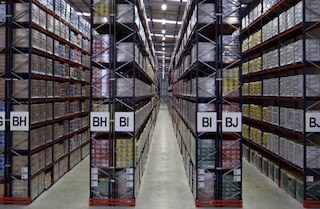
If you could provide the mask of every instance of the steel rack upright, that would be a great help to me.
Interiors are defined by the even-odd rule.
[[[5,181],[5,175],[6,153],[6,145],[5,141],[7,133],[4,128],[5,126],[5,122],[7,110],[6,100],[7,96],[6,94],[7,90],[5,82],[6,78],[8,75],[7,70],[6,72],[8,62],[6,62],[8,54],[6,49],[8,41],[7,30],[7,18],[8,4],[2,3],[0,6],[0,14],[1,12],[0,21],[0,80],[1,78],[0,85],[1,90],[0,101],[1,121],[0,142],[0,203],[2,203],[4,199],[5,193],[5,187],[4,189]]]
[[[240,1],[224,1],[218,0],[216,1],[191,1],[187,3],[183,19],[182,28],[179,33],[177,46],[171,64],[171,75],[169,79],[170,84],[168,94],[169,108],[171,112],[178,141],[183,158],[190,186],[195,198],[196,206],[229,206],[242,207],[242,177],[241,148],[242,144],[241,125],[241,80],[240,27]]]
[[[319,103],[320,92],[319,87],[319,72],[320,50],[319,40],[320,6],[319,1],[306,0],[296,1],[281,0],[277,1],[264,1],[254,0],[248,7],[243,10],[243,40],[242,45],[243,53],[243,107],[244,121],[243,128],[245,157],[259,169],[293,197],[302,203],[304,207],[320,207],[319,186],[320,174],[319,149],[320,151],[319,137],[318,116],[320,108]]]
[[[158,92],[158,82],[155,75],[155,69],[156,63],[153,45],[151,41],[143,1],[92,1],[92,36],[91,63],[92,67],[91,84],[91,167],[90,205],[127,205],[134,206],[136,197],[141,181],[152,135],[159,101]]]
[[[5,102],[6,110],[5,166],[4,195],[1,202],[5,204],[29,204],[68,171],[72,168],[89,153],[89,40],[89,23],[77,15],[70,5],[63,0],[47,1],[6,1],[7,15],[6,33],[7,37],[6,42],[6,98]]]

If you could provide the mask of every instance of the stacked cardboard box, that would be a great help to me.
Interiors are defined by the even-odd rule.
[[[258,105],[250,104],[250,110],[249,117],[253,118],[257,120],[262,120],[261,107],[262,106]]]
[[[262,94],[262,81],[257,81],[249,83],[249,89],[250,95],[255,96],[261,96]]]
[[[239,68],[233,68],[225,70],[223,77],[223,95],[226,96],[231,97],[235,97],[239,96]]]
[[[274,162],[270,161],[268,161],[268,176],[273,182],[274,180]]]
[[[243,137],[244,137],[248,139],[250,138],[249,131],[250,133],[250,129],[248,125],[244,124],[242,126],[242,131]]]
[[[263,96],[279,96],[279,85],[278,80],[280,79],[276,78],[272,78],[270,79],[264,79],[263,82]]]
[[[241,183],[235,181],[234,176],[231,172],[230,174],[223,175],[222,197],[224,199],[239,199],[241,194]]]
[[[306,52],[306,60],[309,61],[318,61],[320,60],[319,55],[320,57],[320,49],[319,40],[315,39],[307,39],[305,40],[306,44],[305,46]],[[294,51],[294,61],[292,62],[301,62],[303,58],[303,41],[300,39],[293,43]]]
[[[199,23],[209,23],[214,21],[215,20],[214,16],[215,8],[215,4],[213,3],[202,3],[198,5],[198,9],[199,13],[198,20]],[[196,13],[195,11],[194,13]]]
[[[264,1],[263,2],[263,6],[262,4],[263,8],[263,13],[267,12],[270,8],[274,6],[278,1],[279,0],[266,0]]]
[[[192,49],[191,57],[192,63],[196,62],[197,60],[205,62],[214,62],[215,60],[215,58],[216,46],[214,42],[198,42],[196,46],[195,44]],[[196,52],[197,48],[198,46],[198,57],[196,56],[197,54]]]
[[[239,37],[236,33],[235,35],[223,35],[222,38],[222,61],[226,63],[234,62],[235,61],[240,59],[240,50],[239,45],[240,47],[239,41]],[[230,17],[228,21],[234,22],[233,21],[234,17]],[[238,20],[238,18],[235,19]]]
[[[227,169],[231,169],[239,166],[240,164],[240,143],[239,141],[229,140],[223,140],[223,149],[222,147],[223,153],[223,168]]]
[[[138,130],[139,130],[142,125],[145,121],[144,120],[148,117],[152,110],[152,105],[150,101],[149,103],[148,103],[141,108],[135,112],[135,129]]]
[[[318,13],[320,10],[320,6],[319,1],[313,0],[306,0],[305,3],[306,6],[305,11],[305,21],[308,22],[318,22],[320,19]],[[294,9],[294,24],[296,25],[300,24],[303,20],[303,8],[302,1],[300,1],[293,7]]]
[[[286,11],[282,12],[279,16],[279,33],[281,33],[287,30],[288,29],[287,24],[287,12]]]
[[[276,154],[279,154],[279,147],[280,147],[279,145],[280,141],[279,143],[280,137],[278,135],[271,133],[269,133],[268,136],[268,143],[269,141],[268,148],[269,150]]]
[[[281,77],[280,80],[280,96],[287,97],[302,97],[303,95],[303,91],[304,87],[303,82],[303,75],[295,75],[293,76]],[[320,76],[316,74],[309,74],[307,75],[306,76],[306,96],[311,97],[319,96],[320,94],[320,87],[319,82],[320,80]]]
[[[191,80],[191,84],[190,82],[192,90],[191,91],[191,96],[195,96],[198,95],[198,97],[213,97],[215,94],[215,78],[213,77],[198,77],[198,86],[196,86],[196,78]],[[196,92],[197,90],[198,88],[198,92]]]
[[[213,179],[215,179],[215,173],[205,172],[205,169],[198,169],[198,186],[197,184],[198,190],[198,199],[214,199],[214,183]]]
[[[252,127],[250,127],[250,139],[256,143],[260,145],[262,145],[262,131],[259,129]]]
[[[230,1],[224,1],[222,5],[222,19],[224,23],[231,24],[239,24],[239,18],[238,7],[234,2]],[[214,9],[213,11],[215,11]]]
[[[249,89],[250,86],[249,83],[243,83],[242,88],[242,95],[246,96],[250,95],[249,92],[250,92]]]
[[[133,95],[133,86],[135,86],[135,95],[136,97],[140,96],[151,95],[152,92],[151,85],[148,84],[138,79],[135,79],[135,83],[133,83],[133,78],[117,78],[116,81],[116,95],[120,97],[132,97]]]
[[[203,168],[215,168],[215,157],[216,155],[215,142],[216,144],[215,140],[211,139],[202,139],[198,140],[198,162],[200,167]]]

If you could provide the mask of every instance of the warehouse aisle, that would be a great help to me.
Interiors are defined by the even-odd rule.
[[[170,116],[166,105],[162,103],[158,116],[147,163],[145,173],[137,199],[137,209],[191,209],[195,208],[192,194],[189,188],[184,170],[182,159],[179,151]]]
[[[190,191],[184,171],[183,165],[174,134],[170,117],[166,105],[162,104],[159,112],[149,156],[146,167],[145,174],[142,180],[142,184],[137,199],[137,203],[135,209],[196,209],[193,197]],[[86,209],[113,208],[115,207],[98,206],[92,207],[88,206],[89,192],[89,158],[87,157],[76,167],[64,176],[49,190],[45,192],[29,206],[11,205],[0,205],[0,209]],[[292,198],[269,179],[261,174],[255,167],[245,161],[243,162],[243,189],[244,209],[303,209],[300,203]],[[133,207],[116,207],[116,209],[129,209]]]

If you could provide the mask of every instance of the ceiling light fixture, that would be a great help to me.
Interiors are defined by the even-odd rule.
[[[164,54],[166,52],[160,51],[155,51],[155,53]]]
[[[166,36],[163,36],[162,39],[163,41],[166,40]]]
[[[165,46],[165,44],[166,43],[162,42],[162,46]]]
[[[75,13],[79,16],[83,16],[88,17],[92,14],[91,13],[83,12],[77,12]]]
[[[161,8],[162,8],[163,11],[167,10],[167,5],[166,4],[162,4]]]
[[[175,38],[175,36],[174,35],[170,35],[164,34],[166,35],[162,34],[153,34],[153,36],[160,37],[164,37],[165,36],[167,38]]]
[[[164,18],[162,21],[163,26],[164,25],[166,24],[166,20]]]
[[[152,19],[152,20],[149,18],[147,18],[147,21],[150,22],[158,23],[173,24],[182,24],[182,22],[180,21],[171,20],[161,19]]]
[[[162,34],[165,34],[166,32],[166,30],[164,29],[162,29]]]
[[[162,50],[165,51],[165,47],[162,47]]]

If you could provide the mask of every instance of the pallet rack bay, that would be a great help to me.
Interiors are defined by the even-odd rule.
[[[3,90],[1,98],[1,115],[5,118],[3,127],[5,131],[4,150],[1,142],[1,178],[0,182],[1,188],[1,203],[9,204],[13,203],[22,204],[29,204],[40,194],[74,166],[85,156],[89,154],[89,66],[90,62],[89,43],[90,26],[88,22],[78,16],[68,3],[62,0],[46,1],[29,0],[31,1],[7,1],[1,7],[2,22],[0,30],[1,34],[0,38],[1,48],[0,60],[1,66],[1,86]]]
[[[92,26],[91,35],[92,44],[91,55],[91,124],[91,146],[90,205],[135,205],[135,199],[140,185],[151,140],[157,112],[159,107],[158,88],[159,84],[155,74],[156,62],[154,48],[148,26],[144,5],[142,1],[99,0],[101,1],[91,1]]]
[[[244,156],[292,196],[302,203],[304,207],[320,207],[320,196],[319,192],[320,172],[319,151],[320,151],[318,122],[320,89],[319,80],[320,43],[319,45],[320,2],[313,0],[303,0],[297,1],[285,0],[265,1],[253,0],[251,5],[243,10],[243,40],[242,45],[243,53],[243,116]]]
[[[241,79],[240,30],[241,26],[240,19],[240,12],[241,6],[239,1],[229,0],[205,1],[188,1],[183,19],[182,27],[178,36],[178,43],[170,66],[171,70],[168,83],[168,103],[181,152],[190,186],[195,198],[196,206],[242,206],[242,177],[241,148],[242,144],[241,127]]]

